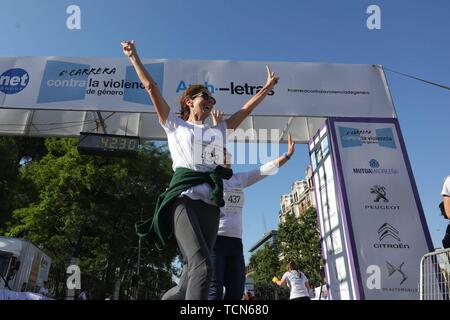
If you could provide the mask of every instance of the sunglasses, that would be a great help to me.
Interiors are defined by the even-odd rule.
[[[210,96],[207,92],[203,91],[197,94],[192,96],[193,98],[197,97],[201,97],[205,100],[207,101],[210,100],[212,101],[212,105],[215,105],[216,103],[216,101],[214,97]]]

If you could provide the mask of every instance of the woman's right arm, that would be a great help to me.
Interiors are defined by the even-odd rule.
[[[265,85],[252,97],[245,104],[240,110],[236,112],[230,117],[226,121],[228,129],[236,129],[251,113],[264,99],[272,89],[277,83],[279,79],[270,69],[266,64],[267,76],[267,80]]]
[[[284,154],[278,158],[261,165],[259,169],[254,170],[246,172],[239,173],[235,173],[234,176],[241,175],[242,184],[242,188],[246,188],[260,181],[264,178],[276,173],[279,168],[281,167],[291,158],[295,151],[295,144],[290,133],[288,135],[288,149],[286,155],[290,158],[288,159]]]
[[[284,275],[283,276],[281,280],[276,277],[276,276],[272,278],[272,282],[277,285],[280,286],[282,286],[286,281],[286,279]]]
[[[444,185],[441,193],[443,197],[444,210],[448,218],[450,219],[450,175],[449,178],[448,176],[444,182]]]
[[[144,86],[150,97],[158,115],[160,122],[164,124],[166,121],[169,114],[170,108],[156,85],[155,81],[152,78],[143,65],[137,53],[133,40],[129,41],[125,41],[121,42],[122,48],[124,53],[130,60],[140,80]]]
[[[450,196],[443,196],[443,200],[445,212],[446,214],[448,219],[450,219]]]

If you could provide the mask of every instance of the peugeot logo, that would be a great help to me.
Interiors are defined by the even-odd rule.
[[[380,241],[389,236],[400,242],[401,241],[399,237],[398,238],[399,231],[394,228],[393,226],[388,223],[384,223],[378,230],[379,237],[379,241]]]
[[[387,261],[386,260],[388,272],[388,276],[391,277],[394,273],[398,271],[401,274],[402,278],[400,285],[408,278],[407,276],[401,269],[405,263],[403,262],[397,267]]]
[[[370,193],[377,195],[374,201],[375,202],[379,202],[381,199],[385,202],[389,202],[389,201],[386,196],[386,190],[384,186],[375,185],[370,189]]]

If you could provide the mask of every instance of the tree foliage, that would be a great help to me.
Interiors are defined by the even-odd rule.
[[[249,270],[252,270],[251,276],[255,285],[255,296],[264,300],[270,300],[281,299],[289,297],[289,291],[286,292],[286,288],[281,288],[271,282],[272,278],[277,274],[280,267],[279,254],[276,242],[272,244],[266,243],[263,248],[260,249],[250,257]]]
[[[260,249],[250,257],[249,270],[253,271],[252,276],[253,281],[257,285],[263,283],[271,283],[271,280],[275,274],[276,275],[279,269],[279,262],[277,249],[275,244],[270,244],[266,243],[263,248]]]
[[[320,285],[321,276],[322,260],[320,242],[320,236],[317,226],[317,218],[315,208],[311,207],[298,218],[291,214],[285,217],[285,221],[280,223],[277,235],[277,241],[271,245],[267,244],[250,257],[249,268],[251,272],[251,276],[255,284],[255,291],[265,299],[287,299],[289,295],[288,291],[278,288],[270,282],[275,275],[280,276],[287,271],[287,263],[291,261],[295,262],[299,270],[305,273],[309,280],[311,287]]]
[[[19,152],[16,143],[12,137],[1,137],[0,140],[0,232],[3,233],[6,227],[6,224],[9,220],[16,204],[15,201],[11,195],[10,191],[14,192],[18,187],[17,185],[19,181],[19,165],[18,156]]]
[[[307,276],[311,286],[320,285],[321,281],[320,273],[322,266],[322,259],[320,241],[320,234],[318,231],[316,211],[314,207],[310,207],[306,211],[297,218],[293,215],[287,215],[285,221],[279,225],[278,235],[279,247],[283,257],[281,265],[280,272],[285,272],[287,264],[291,261],[295,262],[298,269],[304,272]]]
[[[50,283],[57,296],[63,296],[65,292],[66,269],[71,257],[79,258],[82,275],[82,286],[87,288],[93,298],[102,299],[108,294],[112,294],[113,287],[116,281],[121,281],[121,298],[130,298],[132,279],[136,269],[138,238],[135,233],[134,223],[146,217],[153,211],[158,196],[166,187],[172,174],[170,161],[167,152],[151,144],[146,148],[148,152],[141,152],[138,159],[121,159],[79,155],[76,148],[77,139],[46,139],[45,146],[48,152],[42,159],[27,163],[22,169],[22,179],[31,183],[36,195],[30,196],[30,188],[23,191],[21,197],[29,200],[24,206],[15,210],[8,231],[9,236],[26,238],[43,248],[53,259],[51,268]],[[139,284],[142,290],[140,297],[145,293],[147,298],[156,298],[173,284],[171,278],[172,270],[171,263],[176,255],[174,249],[162,251],[143,247],[141,257],[141,280]]]
[[[33,190],[28,182],[21,175],[21,162],[28,161],[32,159],[39,159],[47,153],[44,143],[44,139],[40,138],[20,137],[11,137],[0,137],[0,234],[4,234],[11,219],[13,211],[24,204],[29,202],[29,198],[34,196]]]

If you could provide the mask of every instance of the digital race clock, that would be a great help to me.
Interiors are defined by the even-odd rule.
[[[114,135],[108,134],[103,134],[80,132],[80,137],[77,149],[80,154],[95,155],[129,156],[137,157],[140,143],[139,137],[135,136]]]

